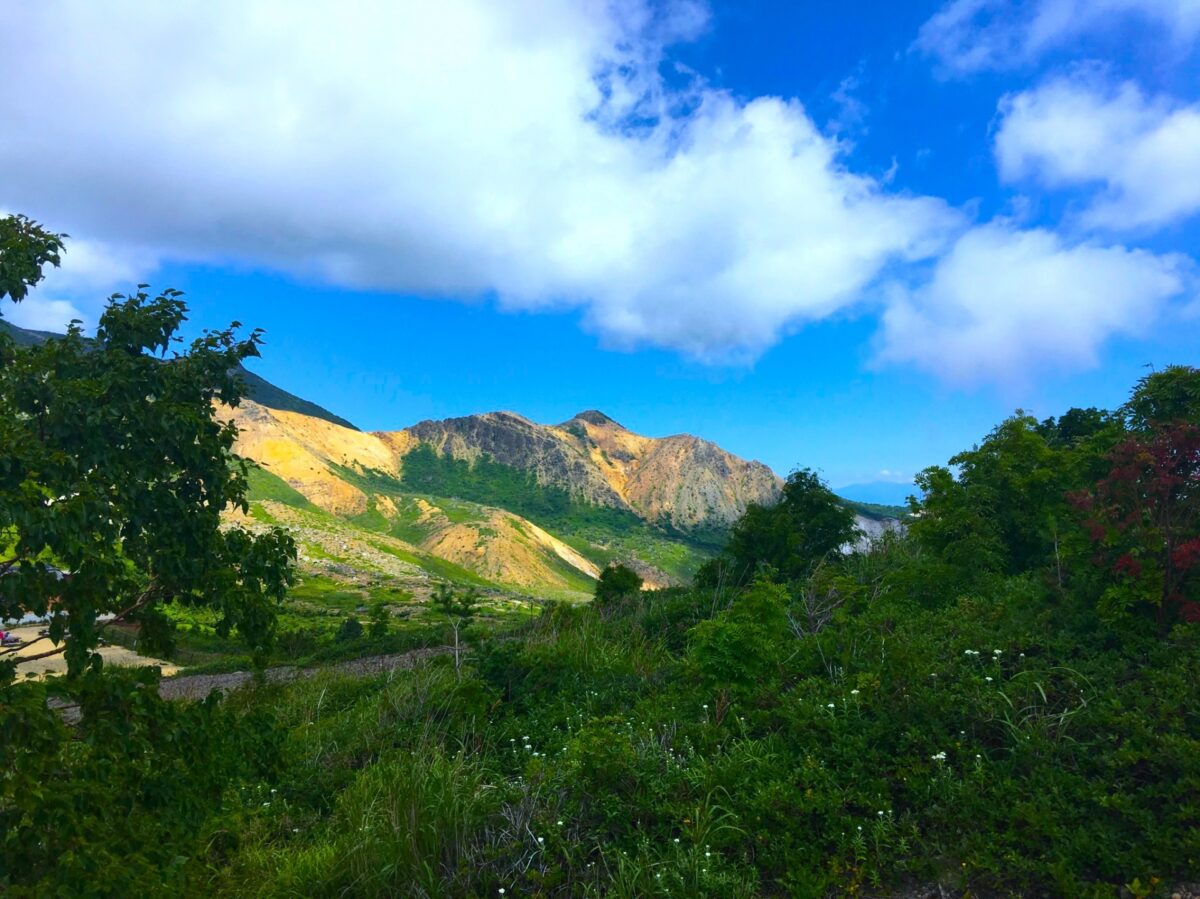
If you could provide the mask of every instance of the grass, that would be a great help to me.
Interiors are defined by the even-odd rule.
[[[702,639],[665,640],[681,626],[744,640],[735,604],[689,590],[654,593],[609,609],[549,607],[534,621],[484,641],[460,676],[446,659],[384,678],[352,680],[331,675],[238,696],[235,701],[270,711],[286,732],[283,768],[277,778],[233,805],[237,846],[212,872],[209,888],[215,895],[496,895],[698,897],[877,895],[903,883],[938,884],[955,894],[1117,896],[1121,884],[1168,884],[1195,860],[1195,693],[1189,687],[1198,634],[1180,633],[1171,647],[1132,639],[1124,646],[1047,600],[1032,579],[997,581],[985,596],[922,610],[895,596],[833,625],[817,639],[781,632],[764,635],[759,677],[737,679],[745,652],[704,658]],[[702,672],[712,664],[734,667],[714,687]]]
[[[319,512],[318,508],[314,505],[302,494],[289,485],[281,478],[259,465],[253,464],[248,466],[247,477],[249,488],[249,496],[251,500],[274,500],[304,511]]]

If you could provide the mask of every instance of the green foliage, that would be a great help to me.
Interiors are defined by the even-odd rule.
[[[601,583],[622,601],[545,605],[539,615],[460,650],[459,633],[479,615],[479,594],[441,584],[426,609],[453,632],[455,653],[371,678],[324,674],[287,684],[268,683],[203,703],[162,702],[153,672],[88,672],[48,684],[7,685],[0,700],[0,889],[5,895],[620,896],[886,895],[903,885],[966,895],[1150,896],[1200,870],[1200,692],[1200,625],[1184,613],[1154,629],[1132,617],[1099,615],[1114,589],[1157,592],[1187,610],[1200,550],[1194,491],[1200,446],[1193,421],[1160,418],[1192,382],[1177,372],[1141,383],[1125,420],[1083,409],[1041,422],[1017,414],[977,447],[925,472],[911,527],[852,553],[850,512],[809,471],[793,474],[780,506],[748,512],[706,586],[641,592],[619,567]],[[208,407],[228,382],[227,339],[192,352],[214,363],[141,363],[170,335],[176,309],[170,297],[119,303],[95,349],[82,352],[77,332],[0,372],[0,384],[23,410],[2,428],[0,531],[22,556],[0,582],[7,607],[20,611],[16,580],[45,606],[57,591],[81,647],[95,642],[95,614],[159,582],[180,642],[233,627],[263,635],[282,545],[244,535],[214,537],[216,508],[243,498],[245,479]],[[297,588],[282,615],[296,649],[327,643],[339,652],[384,640],[391,586],[352,587],[312,578]],[[112,410],[81,383],[111,369],[117,389]],[[46,702],[47,696],[81,706],[75,731]],[[124,464],[105,456],[99,440],[131,452]],[[339,645],[332,636],[342,618],[357,633]],[[143,427],[151,445],[144,456],[128,435]],[[354,615],[371,602],[369,635]],[[726,570],[758,571],[746,586]],[[306,633],[319,614],[325,623],[318,638]],[[75,572],[60,583],[49,562]]]
[[[337,632],[335,639],[339,642],[346,642],[355,641],[361,638],[364,634],[364,630],[361,623],[356,617],[351,616],[344,619]]]
[[[371,606],[369,616],[368,633],[373,638],[379,638],[387,635],[390,624],[390,612],[384,602],[376,600]]]
[[[616,607],[550,607],[526,629],[486,645],[460,675],[439,664],[374,683],[303,683],[257,700],[278,708],[291,736],[278,802],[247,802],[242,845],[219,869],[219,881],[229,893],[394,895],[401,876],[431,895],[685,895],[704,896],[888,894],[890,885],[914,881],[972,894],[1111,896],[1124,883],[1185,877],[1200,858],[1194,819],[1200,808],[1200,701],[1191,685],[1200,632],[1179,628],[1169,641],[1119,640],[1081,604],[1065,606],[1034,577],[1000,578],[986,594],[924,611],[891,586],[911,557],[890,546],[816,579],[853,580],[874,599],[832,619],[818,634],[796,636],[785,616],[798,597],[762,580],[721,607],[702,591],[649,592]],[[696,616],[685,652],[669,652],[651,637],[666,608],[667,618]]]
[[[50,615],[50,637],[64,640],[69,671],[78,676],[89,665],[98,671],[99,659],[90,652],[99,638],[98,616],[107,613],[161,631],[163,605],[207,606],[220,610],[220,631],[237,630],[255,650],[268,646],[272,635],[274,607],[286,589],[295,552],[291,537],[275,529],[256,535],[239,528],[221,529],[219,515],[228,505],[246,507],[244,468],[231,453],[235,430],[214,420],[213,402],[237,403],[240,387],[228,370],[240,359],[257,353],[258,335],[239,341],[231,331],[211,332],[195,341],[187,352],[163,361],[186,310],[176,291],[157,296],[114,297],[101,318],[96,340],[86,343],[76,327],[63,338],[15,351],[0,371],[0,401],[8,413],[0,420],[0,529],[16,534],[12,557],[0,562],[0,616]],[[51,561],[71,574],[60,581],[46,563]]]
[[[906,506],[861,502],[844,499],[841,501],[852,511],[865,517],[876,520],[894,519],[901,520],[908,518],[909,510]]]
[[[212,701],[197,705],[168,704],[157,697],[158,671],[107,672],[93,651],[105,629],[135,624],[146,646],[165,650],[171,636],[170,608],[211,609],[218,634],[236,630],[254,651],[266,650],[274,633],[275,607],[290,582],[296,547],[285,532],[221,528],[220,513],[229,506],[246,509],[246,468],[230,451],[237,432],[214,417],[214,402],[237,404],[242,386],[229,371],[258,350],[259,333],[239,340],[232,330],[205,333],[185,351],[168,354],[187,311],[177,291],[111,297],[94,340],[86,340],[74,324],[63,337],[18,348],[0,338],[0,528],[6,550],[0,562],[0,618],[49,615],[49,638],[41,656],[64,652],[69,673],[46,684],[13,683],[13,659],[0,660],[0,889],[8,895],[149,895],[174,893],[195,873],[197,835],[221,806],[230,784],[271,770],[275,741],[267,719],[240,717]],[[20,300],[40,280],[42,266],[57,263],[62,241],[21,216],[0,220],[0,296]],[[69,730],[46,699],[72,708],[77,730]]]
[[[437,586],[431,595],[430,604],[440,614],[446,617],[452,631],[454,658],[456,670],[461,667],[461,648],[460,639],[462,631],[469,626],[477,614],[479,602],[479,593],[473,586],[458,590],[445,582]]]
[[[92,681],[76,697],[84,709],[78,732],[68,729],[35,691],[27,691],[13,704],[0,702],[0,754],[5,760],[6,776],[0,782],[0,886],[9,896],[175,895],[199,874],[194,846],[230,788],[271,775],[279,761],[278,739],[268,717],[259,712],[243,714],[220,704],[215,696],[205,703],[181,704],[158,699],[155,673],[145,669],[112,673]]]
[[[449,584],[441,583],[436,586],[430,598],[430,604],[439,613],[451,619],[456,619],[466,623],[473,619],[478,610],[479,598],[478,591],[473,587],[458,589]]]
[[[259,465],[248,463],[246,473],[247,499],[251,501],[271,500],[300,509],[313,512],[320,511],[306,497],[281,478]]]
[[[46,230],[36,222],[23,215],[0,216],[0,300],[8,298],[17,303],[25,298],[29,289],[37,285],[44,276],[44,269],[48,264],[56,267],[60,265],[64,234],[56,234]]]
[[[602,571],[596,585],[594,595],[595,601],[600,604],[609,604],[635,596],[641,591],[643,583],[641,575],[624,565],[617,564],[609,566]]]
[[[780,501],[773,506],[752,505],[733,527],[724,554],[724,567],[730,571],[735,582],[745,579],[765,565],[786,579],[803,578],[814,564],[854,540],[857,535],[853,513],[811,470],[801,469],[792,473],[785,483]],[[722,571],[722,564],[707,567],[702,581],[714,586]]]
[[[920,473],[917,479],[925,497],[917,506],[921,515],[908,526],[919,543],[941,558],[953,571],[955,581],[966,586],[990,574],[1014,574],[1050,564],[1060,555],[1063,536],[1071,530],[1075,517],[1067,502],[1067,491],[1079,485],[1086,458],[1098,452],[1092,438],[1107,432],[1101,427],[1068,440],[1065,432],[1019,413],[997,426],[979,446],[950,458],[950,467],[933,466]]]
[[[689,659],[701,682],[717,699],[716,714],[723,715],[730,693],[740,697],[761,690],[774,681],[788,640],[788,626],[785,609],[788,597],[784,588],[764,580],[758,580],[736,599],[730,607],[713,618],[699,623],[692,629]]]
[[[1158,372],[1154,372],[1139,380],[1129,400],[1121,410],[1132,430],[1147,431],[1155,424],[1183,423],[1200,424],[1200,369],[1183,365],[1171,365]]]
[[[548,528],[574,530],[582,527],[595,526],[618,531],[643,526],[641,520],[631,512],[577,501],[563,488],[539,483],[533,473],[496,462],[486,455],[473,463],[441,454],[425,443],[410,451],[404,458],[401,485],[408,491],[462,499],[506,509]]]

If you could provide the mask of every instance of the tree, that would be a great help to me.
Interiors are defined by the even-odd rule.
[[[1171,365],[1158,372],[1154,372],[1139,380],[1130,398],[1121,410],[1130,429],[1144,433],[1153,430],[1155,424],[1181,423],[1200,424],[1200,369],[1183,365]]]
[[[368,632],[371,638],[380,638],[386,636],[389,630],[390,620],[390,614],[386,605],[381,601],[377,601],[372,604],[369,615]]]
[[[965,581],[987,573],[1014,574],[1047,566],[1060,567],[1062,538],[1072,519],[1065,492],[1086,482],[1080,478],[1090,460],[1101,456],[1096,446],[1108,446],[1109,432],[1104,421],[1087,410],[1073,410],[1056,422],[1052,418],[1042,423],[1019,411],[999,425],[977,446],[948,460],[953,469],[936,465],[918,474],[917,482],[925,497],[913,507],[919,514],[908,527],[919,544],[956,569]]]
[[[789,621],[786,613],[787,597],[786,588],[759,577],[736,598],[732,605],[712,618],[699,622],[689,632],[689,664],[698,679],[715,697],[715,714],[719,723],[733,698],[745,698],[761,691],[769,685],[783,658],[789,635]]]
[[[752,572],[761,566],[768,566],[788,580],[802,579],[817,562],[854,541],[859,535],[853,512],[809,469],[800,469],[791,474],[784,485],[779,502],[772,506],[751,505],[731,530],[729,542],[724,553],[737,571]]]
[[[351,642],[360,639],[363,635],[364,629],[360,621],[355,616],[348,616],[341,624],[335,635],[336,642]]]
[[[1074,497],[1083,512],[1096,553],[1094,561],[1108,569],[1112,581],[1102,596],[1102,610],[1111,617],[1140,609],[1152,609],[1161,634],[1178,620],[1200,621],[1200,426],[1180,421],[1154,423],[1149,433],[1132,435],[1115,447],[1109,456],[1111,471],[1093,488]]]
[[[236,405],[244,387],[233,372],[244,358],[258,354],[259,332],[239,339],[232,329],[206,333],[183,352],[171,351],[187,310],[176,290],[150,297],[140,286],[137,295],[111,297],[94,339],[85,339],[76,324],[62,338],[19,349],[0,334],[0,616],[49,615],[49,637],[33,658],[64,652],[69,675],[42,685],[15,682],[12,653],[0,654],[0,859],[5,887],[38,895],[80,895],[102,888],[126,896],[167,889],[165,879],[179,877],[193,838],[234,778],[262,777],[277,754],[269,723],[252,724],[216,700],[192,704],[170,703],[158,697],[156,670],[108,671],[94,650],[104,629],[119,621],[140,624],[144,645],[161,648],[169,642],[170,623],[163,610],[171,603],[216,608],[220,633],[236,631],[259,653],[271,644],[277,604],[291,581],[296,546],[280,529],[257,534],[221,524],[222,510],[246,509],[246,464],[231,452],[237,430],[215,418],[215,404]],[[63,235],[53,235],[21,216],[0,220],[0,295],[19,302],[41,279],[44,265],[58,265]],[[73,733],[46,704],[47,692],[79,705],[81,720]]]
[[[45,230],[37,223],[22,215],[13,215],[0,218],[0,301],[8,297],[14,302],[19,302],[25,298],[29,289],[39,283],[44,276],[43,270],[46,265],[60,266],[64,234],[55,234]]]
[[[595,587],[594,599],[597,604],[602,605],[612,604],[626,598],[637,596],[641,591],[643,584],[643,580],[637,572],[620,563],[611,565],[602,571]]]
[[[243,387],[232,371],[246,357],[258,354],[259,333],[239,340],[232,330],[208,332],[185,352],[166,356],[187,311],[177,291],[157,295],[114,296],[102,316],[95,340],[86,340],[74,324],[64,337],[20,350],[0,345],[0,447],[0,533],[6,536],[0,567],[0,615],[16,618],[28,613],[50,616],[48,654],[64,652],[72,676],[100,666],[100,657],[92,653],[104,628],[123,621],[139,623],[147,646],[163,647],[170,634],[163,607],[172,603],[216,608],[221,614],[216,628],[223,635],[235,629],[256,652],[267,649],[274,631],[274,609],[290,582],[295,543],[278,528],[256,535],[238,527],[222,528],[220,515],[228,507],[247,509],[245,463],[231,453],[237,429],[215,418],[214,402],[235,405]],[[55,568],[70,572],[59,581]]]
[[[472,621],[476,613],[479,602],[479,594],[475,587],[456,589],[445,583],[440,583],[431,595],[431,604],[438,612],[446,617],[452,630],[454,643],[453,647],[456,672],[461,673],[461,661],[460,634]]]

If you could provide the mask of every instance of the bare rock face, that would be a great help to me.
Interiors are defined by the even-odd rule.
[[[771,504],[779,498],[780,481],[769,468],[761,463],[739,459],[711,442],[687,435],[667,437],[657,442],[638,467],[630,487],[631,499],[647,518],[668,520],[675,526],[683,529],[731,525],[752,504]]]
[[[428,445],[440,453],[475,463],[484,454],[499,463],[533,473],[540,485],[566,488],[576,499],[596,505],[623,508],[629,507],[604,479],[577,444],[556,429],[537,424],[515,413],[495,412],[437,421],[424,421],[405,430],[420,443]]]
[[[579,501],[631,511],[650,522],[667,522],[680,529],[727,526],[737,519],[751,503],[767,504],[778,499],[781,481],[766,465],[738,458],[710,442],[686,434],[654,439],[633,433],[600,411],[588,410],[557,426],[539,425],[515,413],[498,412],[437,421],[425,421],[405,430],[403,442],[394,435],[380,435],[395,445],[425,444],[442,453],[473,462],[485,455],[497,462],[533,473],[541,485],[562,487]]]

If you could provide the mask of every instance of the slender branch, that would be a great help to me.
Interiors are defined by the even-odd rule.
[[[23,643],[19,646],[4,649],[0,652],[0,656],[13,654],[29,647],[40,641],[49,639],[48,635],[42,635],[27,643]]]
[[[138,598],[134,603],[99,625],[96,632],[100,633],[111,624],[124,620],[127,616],[142,608],[154,599],[156,595],[157,585],[150,585]],[[18,657],[18,665],[42,659],[64,652],[67,646],[67,638],[54,649],[37,654]],[[21,646],[3,650],[0,655],[10,655],[50,637],[43,635]]]
[[[22,664],[46,658],[63,653],[68,646],[65,642],[52,649],[44,652],[29,656],[20,657],[18,663]]]
[[[101,632],[110,625],[123,620],[128,616],[151,602],[156,596],[157,585],[150,585],[138,598],[133,604],[115,615],[110,619],[101,623],[97,629],[97,633]]]

